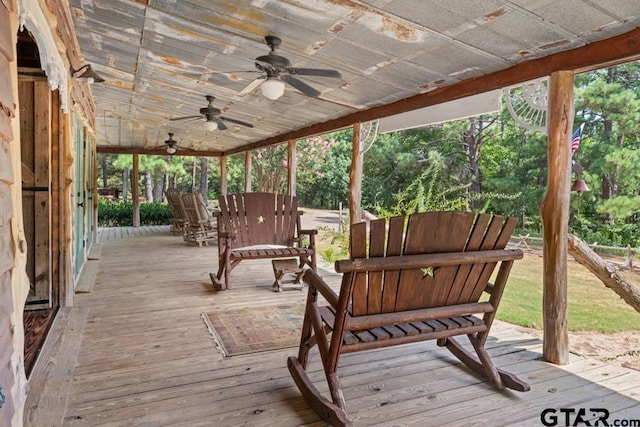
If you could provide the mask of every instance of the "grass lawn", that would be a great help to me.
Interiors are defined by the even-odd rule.
[[[608,333],[635,330],[640,331],[640,314],[623,301],[615,292],[608,288],[588,270],[570,258],[568,264],[568,326],[570,331],[591,331]],[[542,256],[526,253],[524,259],[515,262],[510,275],[497,316],[500,320],[527,327],[542,328],[542,293],[543,289]],[[318,252],[326,259],[326,255],[331,255],[330,263],[337,259],[345,259],[346,255],[340,255],[339,241],[331,241],[331,234],[321,230],[318,236],[317,243]],[[640,287],[640,273],[624,272],[625,278]]]
[[[588,270],[570,258],[568,264],[568,329],[574,331],[617,332],[631,330],[640,330],[640,314],[623,301],[615,292],[608,288]],[[542,256],[526,254],[524,259],[515,262],[497,315],[499,319],[522,326],[542,328]],[[640,282],[640,274],[625,272],[626,279],[637,286]]]

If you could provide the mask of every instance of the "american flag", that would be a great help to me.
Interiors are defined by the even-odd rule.
[[[577,153],[579,149],[579,144],[580,146],[582,132],[584,127],[584,123],[582,123],[578,129],[573,133],[571,141],[571,148],[573,153]]]

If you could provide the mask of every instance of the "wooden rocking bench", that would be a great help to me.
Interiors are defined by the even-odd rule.
[[[218,254],[219,262],[217,274],[209,273],[215,289],[220,290],[230,289],[230,272],[242,261],[253,259],[262,259],[297,258],[300,269],[306,265],[316,271],[315,236],[318,230],[302,230],[300,216],[296,197],[272,193],[245,193],[219,196],[218,231]],[[220,281],[224,273],[224,282]]]
[[[390,219],[388,227],[384,219],[372,221],[368,240],[365,223],[353,224],[350,231],[350,260],[336,262],[336,270],[344,275],[338,295],[313,271],[306,270],[304,278],[309,287],[298,357],[288,357],[289,371],[308,404],[325,420],[333,425],[350,425],[345,398],[339,379],[338,372],[340,354],[433,339],[448,349],[472,370],[492,382],[498,389],[509,388],[520,391],[529,391],[529,386],[515,376],[495,367],[484,347],[513,262],[523,256],[522,251],[504,249],[518,221],[513,218],[461,212],[428,212]],[[307,375],[310,348],[318,347],[330,393],[330,400],[321,394]],[[453,337],[466,334],[478,356],[473,355]],[[499,268],[493,285],[488,281],[499,262]],[[319,293],[323,298],[323,305],[319,302]]]

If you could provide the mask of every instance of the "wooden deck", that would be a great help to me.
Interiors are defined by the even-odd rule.
[[[31,377],[25,417],[25,426],[279,426],[324,425],[301,397],[286,368],[286,357],[297,350],[289,349],[225,358],[215,347],[200,315],[215,309],[296,302],[302,304],[307,291],[272,292],[273,274],[270,261],[247,261],[234,270],[234,289],[214,293],[207,272],[216,270],[216,247],[187,246],[180,236],[174,236],[167,230],[120,239],[102,238],[93,261],[95,270],[89,277],[95,282],[76,295],[75,306],[61,310]],[[576,355],[569,366],[559,367],[541,361],[542,341],[501,322],[493,327],[493,335],[487,346],[497,366],[506,368],[531,384],[530,393],[499,392],[467,370],[434,343],[414,344],[343,356],[342,380],[350,413],[356,426],[384,425],[493,426],[541,426],[540,413],[546,408],[587,408],[587,417],[594,417],[589,408],[605,408],[611,413],[609,423],[616,419],[640,419],[640,373]],[[312,365],[317,375],[322,375],[318,354],[313,352]],[[337,286],[340,277],[326,270],[321,274]]]
[[[103,227],[98,229],[98,242],[103,242],[133,237],[148,236],[156,234],[164,234],[168,233],[170,229],[170,225],[156,225],[152,226],[146,225],[148,226],[132,227]]]

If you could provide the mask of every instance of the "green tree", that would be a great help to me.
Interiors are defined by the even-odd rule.
[[[352,132],[350,129],[300,141],[297,146],[298,160],[297,193],[301,204],[305,206],[332,209],[337,209],[341,202],[346,203],[349,181],[349,172],[351,161]]]
[[[287,155],[288,148],[287,144],[280,144],[252,151],[252,181],[257,192],[285,193],[287,190],[287,180],[288,176],[287,163]]]
[[[147,200],[155,202],[161,202],[164,198],[164,190],[169,186],[175,186],[178,177],[186,175],[183,162],[171,156],[151,156],[141,155],[139,158],[139,169],[140,175],[144,177],[138,184],[140,190]],[[122,186],[122,194],[125,199],[129,193],[130,177],[130,172],[133,163],[133,159],[132,155],[117,155],[110,163],[111,167],[110,172],[115,176],[122,172],[122,179],[119,181]],[[98,164],[104,164],[103,161]]]

